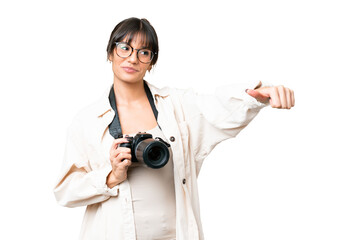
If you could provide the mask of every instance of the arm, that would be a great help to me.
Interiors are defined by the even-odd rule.
[[[120,172],[117,170],[113,172],[113,168],[117,169],[122,165],[129,164],[130,161],[126,161],[122,162],[121,160],[130,156],[126,154],[120,154],[120,149],[116,151],[112,151],[110,156],[112,165],[106,164],[96,169],[92,169],[89,163],[84,139],[81,135],[81,125],[75,121],[69,128],[62,170],[54,191],[55,196],[59,204],[68,207],[84,206],[93,204],[104,201],[113,196],[118,196],[118,184],[126,179],[126,174],[124,179],[119,177]],[[115,145],[115,141],[119,143],[125,140],[118,140],[114,141],[113,145]]]
[[[262,108],[269,104],[277,104],[278,99],[281,103],[283,99],[277,98],[272,93],[270,103],[269,100],[270,96],[265,95],[267,91],[273,91],[279,87],[268,87],[262,86],[261,82],[257,82],[246,84],[237,84],[218,88],[214,95],[197,94],[192,91],[186,91],[181,93],[180,97],[183,107],[182,112],[184,121],[182,131],[187,137],[191,151],[194,155],[198,173],[203,161],[216,145],[222,141],[234,137],[252,121]],[[255,93],[259,95],[253,96],[249,94]]]

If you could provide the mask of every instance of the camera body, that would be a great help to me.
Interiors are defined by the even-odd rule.
[[[139,132],[133,137],[125,137],[128,141],[127,143],[123,143],[119,144],[119,147],[126,147],[131,149],[131,154],[132,158],[131,161],[135,163],[138,162],[143,164],[148,167],[156,169],[164,167],[167,163],[170,157],[170,153],[168,148],[170,145],[162,139],[157,137],[154,140],[153,135],[145,132]]]

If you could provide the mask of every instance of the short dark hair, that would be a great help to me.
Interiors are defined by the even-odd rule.
[[[129,43],[138,35],[141,36],[145,46],[153,52],[156,53],[150,64],[153,65],[157,62],[159,49],[157,35],[155,30],[148,20],[144,18],[141,19],[132,17],[124,20],[117,24],[111,33],[107,48],[107,55],[108,59],[113,53],[114,49],[116,46],[115,42],[125,41]]]

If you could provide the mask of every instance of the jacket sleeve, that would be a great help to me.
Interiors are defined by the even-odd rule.
[[[104,201],[113,196],[118,195],[118,186],[116,186],[111,189],[106,185],[106,179],[112,168],[110,164],[101,167],[95,170],[91,169],[88,159],[86,149],[86,143],[81,135],[81,124],[74,121],[72,125],[69,127],[65,151],[62,169],[59,177],[54,188],[54,192],[56,199],[61,206],[72,207],[85,206]]]
[[[195,158],[198,173],[204,159],[213,149],[217,144],[227,139],[234,137],[251,122],[261,109],[267,105],[257,101],[256,99],[248,95],[245,91],[247,89],[255,89],[261,86],[271,86],[268,84],[263,84],[259,81],[247,83],[230,85],[217,88],[214,94],[198,94],[191,90],[184,91],[180,96],[182,104],[183,119],[185,120],[188,136],[189,146]]]

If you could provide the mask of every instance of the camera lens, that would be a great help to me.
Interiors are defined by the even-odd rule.
[[[157,141],[153,139],[146,139],[142,141],[141,141],[136,148],[136,157],[138,160],[143,162],[148,166],[155,169],[160,168],[166,165],[169,159],[170,154],[168,149],[166,145],[163,143],[159,141]]]
[[[150,161],[154,162],[158,161],[163,157],[163,153],[161,148],[154,146],[156,147],[152,147],[148,152],[148,156]]]

